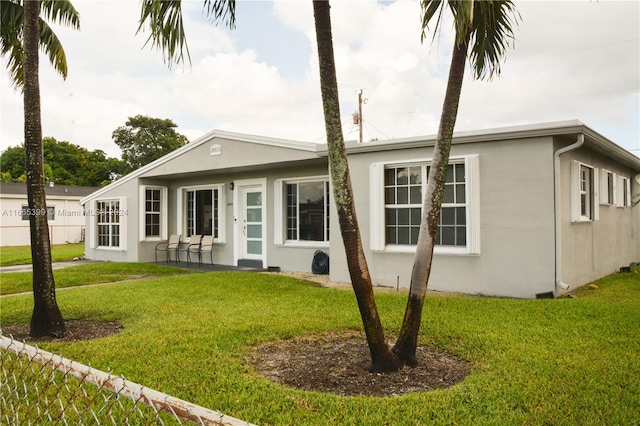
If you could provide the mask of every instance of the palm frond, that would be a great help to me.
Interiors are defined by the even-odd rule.
[[[424,42],[426,28],[437,13],[434,36],[442,23],[442,18],[446,5],[452,14],[456,31],[456,42],[460,43],[470,35],[470,48],[469,57],[473,77],[477,79],[491,79],[500,74],[500,63],[504,56],[506,49],[514,40],[514,29],[520,18],[512,0],[422,0],[421,4],[422,12],[422,34],[421,38]]]
[[[472,38],[470,44],[471,50],[469,56],[473,78],[490,80],[500,75],[500,63],[504,57],[506,50],[514,41],[514,28],[517,24],[520,16],[511,0],[499,1],[477,1],[474,10],[474,20],[471,31]]]
[[[211,21],[217,24],[217,22],[224,20],[224,25],[231,29],[235,29],[235,0],[230,1],[228,0],[205,0],[203,9],[206,11],[206,15],[210,18]]]
[[[151,42],[152,47],[162,50],[165,62],[170,66],[174,63],[179,63],[184,61],[184,52],[186,51],[188,61],[191,62],[182,18],[182,4],[180,0],[172,0],[168,1],[156,0],[142,0],[141,15],[138,28],[137,33],[141,32],[146,24],[149,26],[150,34],[144,46]]]
[[[42,0],[41,5],[41,16],[48,21],[58,23],[76,30],[80,30],[80,15],[69,0]]]
[[[68,74],[68,70],[65,52],[61,43],[56,34],[47,23],[41,18],[39,23],[40,41],[40,47],[48,57],[51,64],[56,71],[61,75],[64,80]]]
[[[175,63],[184,62],[184,55],[186,51],[187,60],[191,63],[182,16],[182,0],[142,0],[141,13],[137,33],[143,31],[146,25],[151,32],[145,44],[151,43],[152,47],[162,50],[165,62],[170,66]],[[235,25],[235,0],[204,0],[204,10],[214,23],[225,19],[225,24],[232,29]]]
[[[24,72],[22,67],[23,59],[23,18],[24,12],[22,0],[0,0],[0,17],[1,21],[0,30],[0,54],[6,58],[9,75],[15,89],[22,89],[24,82]],[[79,30],[80,22],[79,14],[68,0],[43,0],[41,8],[41,16],[39,20],[39,41],[40,47],[48,57],[53,67],[62,77],[66,79],[68,72],[66,57],[62,44],[53,30],[44,19],[66,25]]]

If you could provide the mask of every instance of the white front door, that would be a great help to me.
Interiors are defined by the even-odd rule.
[[[265,185],[261,183],[248,183],[237,185],[237,208],[236,212],[238,244],[237,249],[238,260],[250,260],[261,261],[263,266],[265,262],[266,209],[265,194]]]

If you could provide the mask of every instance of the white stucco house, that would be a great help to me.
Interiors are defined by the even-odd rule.
[[[50,239],[52,244],[78,243],[84,241],[85,220],[83,207],[79,201],[100,188],[97,187],[88,187],[50,184],[45,188]],[[0,183],[0,246],[30,245],[30,230],[29,217],[25,214],[28,210],[27,188],[25,183]]]
[[[434,262],[429,289],[522,298],[562,294],[640,259],[640,159],[578,121],[569,121],[455,133],[453,141]],[[331,280],[349,283],[345,256],[331,194],[326,145],[219,131],[212,132],[81,199],[86,211],[86,256],[94,260],[153,262],[156,244],[177,233],[187,242],[193,234],[215,236],[213,259],[217,264],[277,267],[285,271],[310,271],[314,252],[319,249],[329,254]],[[436,136],[429,136],[362,143],[346,143],[357,211],[374,285],[408,287],[417,237],[423,193]]]

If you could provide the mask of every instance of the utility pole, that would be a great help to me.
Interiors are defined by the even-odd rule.
[[[352,114],[353,120],[353,125],[358,125],[359,129],[359,136],[358,143],[363,143],[363,122],[362,109],[363,101],[362,97],[363,91],[361,88],[358,95],[358,112]],[[363,102],[366,103],[366,98]]]

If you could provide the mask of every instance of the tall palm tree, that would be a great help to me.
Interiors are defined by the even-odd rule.
[[[33,269],[34,308],[30,325],[30,334],[34,337],[49,335],[58,336],[65,334],[64,320],[57,304],[54,279],[51,264],[51,257],[44,178],[42,131],[41,121],[38,50],[41,45],[48,52],[56,69],[65,77],[67,71],[65,55],[57,38],[46,24],[41,27],[41,14],[50,19],[71,25],[75,28],[79,28],[79,16],[68,1],[46,1],[41,4],[39,0],[21,2],[2,1],[2,19],[0,35],[3,56],[10,53],[9,68],[15,88],[23,88],[25,152],[25,165],[27,172],[28,213],[30,222],[31,249]]]
[[[320,81],[327,140],[329,164],[335,205],[338,215],[341,233],[343,239],[352,286],[356,297],[371,356],[370,371],[378,372],[395,370],[400,367],[397,358],[391,351],[387,343],[374,298],[372,282],[362,244],[355,207],[341,120],[330,16],[330,5],[328,0],[314,0],[313,3],[320,72]]]
[[[407,365],[415,365],[418,334],[421,322],[424,299],[431,270],[436,231],[441,208],[449,156],[463,81],[466,61],[468,56],[474,78],[490,79],[500,74],[500,62],[504,55],[506,48],[513,39],[513,29],[519,16],[511,0],[501,1],[490,0],[474,1],[460,1],[422,0],[423,22],[423,36],[429,22],[437,15],[436,31],[442,21],[443,12],[448,7],[453,14],[456,34],[446,92],[443,104],[440,122],[424,199],[420,230],[411,277],[410,291],[401,330],[392,351]]]

